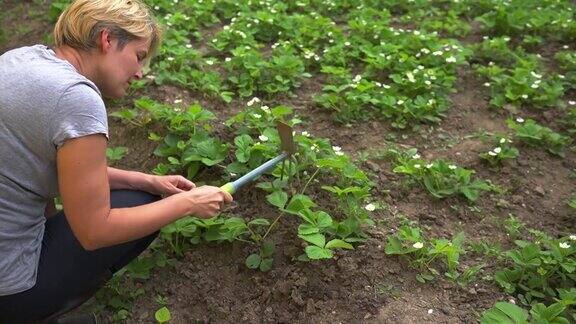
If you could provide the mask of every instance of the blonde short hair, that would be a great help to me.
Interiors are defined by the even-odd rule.
[[[97,47],[97,39],[102,30],[107,29],[112,36],[118,40],[119,49],[123,48],[131,41],[141,39],[150,39],[148,58],[156,51],[160,43],[162,32],[149,7],[140,0],[74,0],[69,7],[62,12],[54,28],[54,39],[56,47],[66,45],[76,49],[88,51]]]

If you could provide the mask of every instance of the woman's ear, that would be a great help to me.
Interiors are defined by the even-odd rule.
[[[108,53],[112,48],[112,38],[108,30],[109,29],[103,28],[100,32],[98,40],[99,42],[98,46],[101,52],[104,54]]]

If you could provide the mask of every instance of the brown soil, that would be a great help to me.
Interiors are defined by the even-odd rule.
[[[318,78],[307,79],[294,98],[280,98],[282,103],[293,107],[307,123],[298,130],[306,129],[315,136],[329,138],[333,144],[341,146],[346,153],[357,157],[360,152],[372,152],[369,159],[360,165],[376,183],[373,195],[389,207],[372,214],[377,226],[368,230],[370,238],[354,250],[338,252],[334,260],[306,263],[294,260],[302,253],[302,243],[296,236],[297,221],[289,216],[283,218],[271,237],[277,244],[273,270],[265,273],[248,270],[244,264],[245,256],[256,251],[253,247],[239,242],[231,244],[202,244],[191,249],[172,267],[153,270],[151,278],[138,283],[146,293],[135,301],[129,323],[154,323],[154,312],[161,307],[154,301],[157,294],[166,297],[174,323],[421,323],[475,323],[481,312],[499,300],[508,299],[493,282],[480,278],[467,287],[461,287],[440,277],[431,284],[420,284],[415,278],[417,272],[403,259],[386,255],[384,251],[387,235],[394,232],[404,219],[417,221],[425,231],[426,237],[451,237],[462,230],[468,242],[484,240],[510,247],[511,243],[503,227],[503,222],[512,213],[529,227],[556,235],[576,232],[574,213],[565,203],[574,192],[575,152],[569,151],[563,160],[538,149],[519,146],[521,156],[499,169],[488,168],[478,157],[478,153],[488,149],[488,145],[473,135],[479,130],[506,133],[505,112],[494,112],[488,108],[488,94],[469,69],[462,69],[456,91],[451,97],[453,106],[443,121],[435,125],[425,125],[416,131],[396,131],[385,122],[376,120],[349,126],[334,123],[330,114],[314,105],[313,97],[320,92],[322,84]],[[391,163],[377,154],[388,147],[392,133],[397,146],[418,147],[423,157],[429,159],[444,158],[476,171],[478,177],[491,180],[507,191],[502,194],[485,194],[472,206],[461,198],[435,199],[417,186],[408,186],[402,176],[393,173]],[[110,146],[127,146],[130,154],[114,166],[149,172],[159,161],[152,153],[156,145],[147,140],[149,130],[124,124],[110,118]],[[217,125],[243,107],[243,103],[236,101],[228,105],[209,98],[202,98],[177,87],[151,87],[147,94],[158,100],[171,102],[179,97],[185,104],[197,101],[220,116]],[[235,198],[237,207],[232,211],[249,218],[260,217],[274,219],[279,212],[266,203],[265,193],[252,186],[242,190]],[[0,45],[0,52],[21,45],[41,42],[47,28],[42,27],[26,34],[28,39],[17,38]],[[461,258],[462,267],[486,262],[485,274],[495,270],[495,262],[469,252]],[[528,110],[526,115],[554,128],[556,124],[541,111]],[[110,106],[111,112],[130,102],[126,100]],[[18,26],[19,18],[10,18],[4,25]],[[109,319],[112,314],[104,313],[104,320]],[[8,1],[9,9],[16,5]]]

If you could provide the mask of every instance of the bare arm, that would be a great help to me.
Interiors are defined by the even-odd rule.
[[[123,170],[111,167],[107,167],[107,171],[110,189],[138,189],[142,190],[149,186],[149,181],[147,177],[148,175],[140,172]]]
[[[146,191],[147,192],[158,195],[167,196],[191,190],[196,187],[194,183],[183,177],[178,175],[167,175],[161,176],[148,174],[140,172],[123,170],[109,167],[107,167],[107,171],[109,183],[111,189],[130,189]]]
[[[179,193],[150,204],[128,208],[110,208],[110,189],[109,176],[105,152],[107,142],[103,135],[91,135],[67,141],[57,152],[57,161],[59,185],[66,217],[75,235],[85,249],[92,250],[125,242],[145,236],[186,215],[191,214],[201,217],[211,217],[218,214],[222,203],[231,201],[232,197],[218,188],[206,186]]]

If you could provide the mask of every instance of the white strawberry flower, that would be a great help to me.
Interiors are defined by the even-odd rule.
[[[542,75],[538,74],[533,71],[531,71],[531,75],[534,76],[534,77],[539,79],[542,78]]]
[[[445,59],[447,60],[444,60],[448,63],[454,63],[458,60],[453,56],[451,56]]]
[[[519,123],[523,123],[524,121],[524,119],[522,117],[518,117],[517,119],[516,117],[516,121]]]
[[[424,248],[422,247],[424,246],[422,242],[417,242],[412,245],[414,249],[415,248],[418,249]]]
[[[490,151],[487,153],[491,156],[497,156],[497,153],[493,152],[494,151]]]
[[[367,211],[373,211],[377,208],[376,207],[374,204],[370,203],[368,204],[364,207]]]
[[[575,241],[576,241],[576,235],[570,235],[569,238],[570,240]]]
[[[448,165],[449,169],[453,170],[457,169],[457,166],[455,165],[449,165],[449,167]]]
[[[506,139],[505,138],[501,138],[499,142],[500,144],[504,144],[506,141]]]
[[[427,164],[426,163],[426,168],[431,169],[429,168],[433,167],[433,164],[431,163]]]
[[[528,99],[528,95],[526,94],[524,94],[520,96],[524,99]]]
[[[253,117],[257,119],[261,118],[261,115],[259,114],[253,113],[255,114],[252,114]]]
[[[563,249],[567,249],[570,248],[570,244],[569,244],[566,242],[561,242],[563,243],[559,243],[559,247]]]
[[[567,104],[572,105],[576,105],[576,101],[573,101],[571,100],[567,102],[569,103]]]
[[[182,100],[180,99],[175,99],[174,102],[174,104],[177,104],[182,102]]]
[[[206,64],[211,65],[215,64],[214,63],[214,61],[212,60],[208,60],[207,59]]]
[[[501,152],[501,147],[496,147],[493,151],[498,154],[499,153]]]
[[[336,152],[341,151],[341,147],[337,146],[332,146],[332,149]]]
[[[415,154],[411,157],[414,159],[419,159],[421,156],[419,154]]]
[[[302,136],[308,137],[312,136],[306,131],[302,131]]]
[[[167,57],[167,60],[170,61],[174,61],[174,57]]]
[[[420,169],[421,167],[421,165],[420,164],[416,164],[413,166],[417,169]]]
[[[269,139],[268,137],[264,135],[260,135],[259,138],[262,142],[265,142],[269,140]]]

